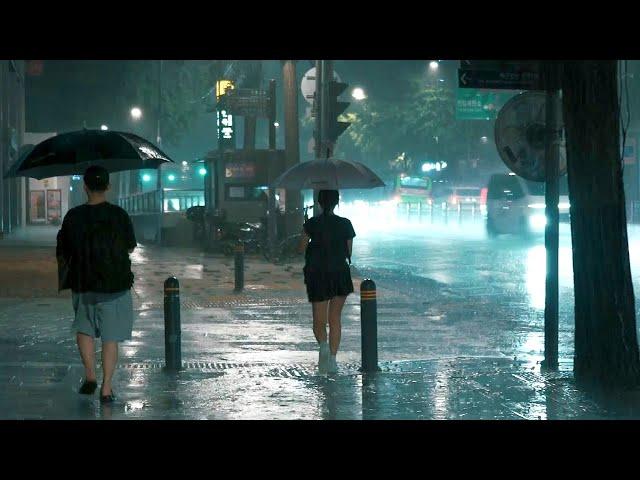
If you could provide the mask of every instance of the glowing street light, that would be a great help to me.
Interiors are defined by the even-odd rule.
[[[429,63],[429,69],[433,71],[437,70],[439,67],[439,62],[434,60]]]
[[[186,161],[182,161],[182,165],[184,166],[188,166],[188,162],[185,160]]]
[[[365,91],[360,87],[355,87],[352,92],[352,96],[355,100],[359,101],[363,100],[367,98]]]
[[[201,176],[205,176],[207,172],[206,168],[203,167],[199,169],[199,173]]]
[[[481,140],[481,143],[486,144],[488,141],[488,137],[486,136],[482,136],[480,140]]]
[[[169,181],[174,181],[175,179],[175,175],[171,174],[169,175],[167,176],[169,177],[167,177]]]
[[[277,129],[280,125],[279,122],[274,122],[274,125]]]
[[[133,107],[130,112],[131,116],[134,120],[139,120],[142,116],[142,110],[138,107]]]
[[[103,126],[102,124],[100,128],[102,131],[106,131],[108,130],[108,126],[103,124]]]
[[[151,176],[149,174],[145,174],[142,176],[142,180],[145,182],[149,182],[151,180]]]

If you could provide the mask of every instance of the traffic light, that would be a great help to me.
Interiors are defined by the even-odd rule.
[[[329,82],[327,90],[328,97],[327,100],[327,126],[326,139],[329,144],[334,144],[339,136],[350,126],[350,122],[339,121],[338,117],[347,109],[350,104],[349,102],[339,101],[338,98],[347,88],[348,84],[334,80]]]

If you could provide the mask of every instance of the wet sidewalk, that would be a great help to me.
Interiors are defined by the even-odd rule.
[[[343,334],[337,375],[323,376],[316,371],[317,347],[311,331],[310,308],[305,298],[300,264],[272,265],[259,258],[248,257],[244,292],[233,294],[233,258],[206,255],[193,249],[159,249],[145,246],[133,253],[136,319],[132,340],[122,345],[114,386],[119,399],[112,407],[102,407],[97,398],[77,395],[83,372],[71,331],[72,311],[67,292],[58,295],[55,288],[55,262],[50,248],[0,247],[3,264],[12,266],[1,273],[0,308],[0,419],[528,419],[638,418],[637,402],[608,405],[587,396],[573,385],[570,360],[564,357],[560,372],[548,374],[540,372],[539,324],[520,326],[476,298],[472,307],[459,292],[457,296],[436,282],[423,282],[418,299],[382,276],[378,282],[379,350],[381,372],[372,376],[360,374],[360,310],[358,294],[349,297],[343,317]],[[181,280],[183,371],[175,375],[164,371],[163,281],[172,274]],[[530,339],[521,348],[518,338]],[[353,282],[359,286],[357,271]]]

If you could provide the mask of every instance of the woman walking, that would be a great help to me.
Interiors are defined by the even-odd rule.
[[[322,208],[322,214],[305,221],[300,248],[301,253],[306,247],[305,256],[304,277],[309,301],[312,303],[313,321],[313,331],[319,346],[319,369],[321,373],[337,373],[336,357],[341,337],[341,314],[347,296],[354,291],[349,267],[352,249],[352,240],[356,235],[349,219],[337,216],[333,212],[338,203],[339,195],[337,190],[321,190],[318,196],[318,202]],[[328,344],[326,327],[329,323],[329,331]]]

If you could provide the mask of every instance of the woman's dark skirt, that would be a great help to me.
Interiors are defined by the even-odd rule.
[[[303,271],[309,302],[320,302],[329,300],[337,296],[346,296],[354,292],[350,271],[348,267],[343,270],[331,272],[319,270],[314,270],[306,266]]]

